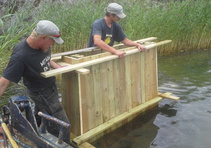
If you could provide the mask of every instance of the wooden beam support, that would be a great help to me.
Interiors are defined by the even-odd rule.
[[[79,69],[76,70],[76,71],[78,74],[85,75],[90,73],[90,70],[89,69],[81,68]]]
[[[64,52],[51,55],[51,57],[55,57],[68,55],[73,54],[84,52],[96,50],[101,50],[99,48],[95,47],[89,47],[91,48],[87,48],[76,50]],[[156,37],[151,37],[147,38],[135,41],[133,42],[143,42],[155,40],[158,38]],[[118,45],[114,45],[114,47],[122,46],[124,44],[116,44]]]
[[[78,146],[80,148],[96,148],[94,146],[86,142]]]
[[[131,116],[144,111],[149,107],[154,105],[158,103],[161,99],[162,101],[162,97],[157,97],[153,99],[144,103],[118,116],[113,118],[110,120],[89,131],[80,136],[77,137],[72,140],[79,145],[82,143],[83,143],[97,135],[108,129],[114,125],[115,124],[117,124]]]
[[[157,37],[151,37],[147,38],[134,41],[135,42],[140,43],[141,42],[145,42],[152,41],[157,39]],[[121,43],[119,44],[112,46],[115,47],[116,47],[124,45],[125,44]]]
[[[175,100],[179,100],[180,98],[176,96],[172,96],[172,93],[162,93],[158,92],[158,96],[169,99]]]
[[[97,64],[108,61],[120,58],[116,55],[111,55],[109,56],[100,58],[85,62],[79,63],[80,64],[76,64],[69,66],[68,66],[61,68],[56,69],[41,73],[41,77],[42,76],[46,78],[60,74],[68,72],[85,67],[86,67]],[[171,40],[167,40],[163,41],[156,43],[145,46],[147,50],[151,49],[158,46],[166,44],[171,42]],[[138,50],[138,49],[134,47],[134,49],[129,51],[126,51],[125,57],[126,56],[140,52],[140,50]]]

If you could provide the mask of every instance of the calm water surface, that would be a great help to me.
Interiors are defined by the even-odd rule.
[[[160,101],[158,106],[146,114],[138,117],[131,122],[109,134],[105,135],[99,140],[93,143],[97,148],[211,148],[211,53],[207,51],[205,52],[197,52],[189,54],[164,57],[158,57],[158,78],[159,92],[171,92],[175,95],[181,98],[179,101],[175,101],[167,99]]]

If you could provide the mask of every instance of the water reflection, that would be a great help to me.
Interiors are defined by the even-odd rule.
[[[163,105],[165,106],[160,106],[159,109],[160,114],[161,114],[168,117],[176,116],[177,111],[171,107],[174,107],[173,103],[172,105],[168,104]]]
[[[155,108],[151,110],[146,114],[136,117],[133,121],[128,123],[112,132],[104,136],[98,140],[92,143],[96,148],[134,148],[147,147],[149,146],[151,142],[157,134],[158,127],[153,124],[154,120],[156,116],[159,112],[158,108]]]
[[[211,57],[209,51],[205,52],[201,52],[184,55],[168,57],[159,57],[159,67],[158,65],[159,73],[159,91],[164,92],[168,91],[173,93],[181,98],[179,101],[173,101],[165,99],[159,103],[159,107],[161,111],[155,118],[154,124],[159,127],[158,133],[154,139],[149,147],[152,148],[156,147],[157,148],[209,148],[211,143],[210,139],[211,131],[210,122],[211,124],[211,113],[210,115],[211,107],[211,78],[210,74],[211,64]],[[175,109],[176,115],[174,116],[167,116],[172,113],[171,109]],[[166,109],[163,114],[162,108],[166,106],[168,107]]]

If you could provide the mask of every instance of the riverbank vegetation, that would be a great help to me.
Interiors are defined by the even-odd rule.
[[[135,40],[153,36],[158,38],[158,40],[172,40],[172,43],[164,46],[158,49],[159,54],[168,54],[193,51],[193,50],[208,49],[211,47],[211,0],[133,0],[114,0],[123,6],[124,12],[127,16],[127,17],[119,21],[128,38]],[[31,33],[32,29],[39,20],[44,19],[53,21],[61,30],[64,41],[64,44],[54,46],[52,52],[55,53],[85,48],[87,44],[92,23],[97,19],[105,16],[104,10],[110,1],[110,0],[80,0],[73,2],[65,2],[61,3],[49,1],[42,1],[38,7],[36,7],[30,3],[26,3],[15,11],[11,11],[15,5],[2,8],[1,12],[5,12],[0,17],[0,51],[1,59],[0,74],[2,70],[7,64],[14,45]]]

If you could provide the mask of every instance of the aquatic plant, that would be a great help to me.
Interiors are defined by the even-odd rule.
[[[152,36],[158,37],[158,40],[164,40],[169,39],[173,41],[172,43],[161,47],[158,50],[160,54],[168,54],[210,48],[211,42],[210,34],[211,30],[211,0],[205,0],[161,0],[157,1],[155,0],[116,0],[115,2],[119,3],[124,7],[124,11],[127,17],[119,21],[128,38],[135,40]],[[64,44],[60,45],[55,44],[52,51],[54,53],[68,51],[82,48],[86,48],[92,24],[95,20],[104,16],[104,9],[110,1],[108,0],[102,0],[98,1],[94,0],[78,0],[71,3],[64,2],[62,3],[58,2],[42,1],[38,7],[26,3],[11,15],[9,9],[5,8],[5,14],[0,17],[0,30],[3,30],[0,34],[0,51],[1,59],[1,65],[0,69],[4,68],[6,63],[7,63],[13,47],[22,39],[28,35],[38,20],[45,19],[53,21],[61,30],[64,41]]]
[[[0,16],[0,53],[1,57],[0,62],[1,63],[0,68],[0,74],[2,71],[2,67],[3,69],[8,62],[9,58],[9,57],[12,52],[13,47],[22,39],[27,36],[29,32],[35,24],[34,20],[29,17],[31,17],[30,8],[31,7],[24,7],[24,9],[20,9],[16,12],[12,14],[13,13],[10,13],[12,8],[8,6],[1,10],[5,14],[2,16]]]
[[[128,38],[135,40],[152,36],[158,37],[159,40],[164,40],[169,39],[173,40],[172,44],[166,45],[158,49],[160,54],[168,54],[210,48],[211,40],[210,36],[211,28],[211,2],[208,0],[194,0],[196,1],[188,0],[179,1],[181,0],[160,1],[126,0],[116,0],[116,2],[121,4],[124,7],[124,11],[127,17],[119,21]],[[49,3],[39,8],[39,19],[52,19],[61,29],[63,33],[62,36],[66,42],[62,45],[56,45],[54,48],[54,52],[60,52],[78,49],[86,47],[88,41],[92,23],[97,19],[105,15],[103,11],[109,2],[107,1],[81,0],[76,3],[63,3],[59,5]]]

